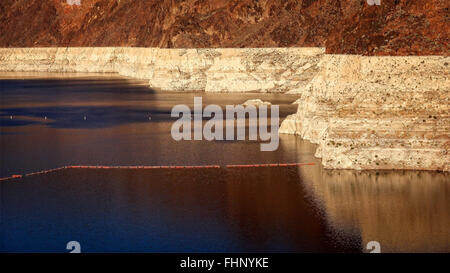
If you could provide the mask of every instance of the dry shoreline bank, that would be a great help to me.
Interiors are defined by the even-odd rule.
[[[290,90],[305,86],[317,72],[316,66],[325,52],[324,48],[265,48],[261,49],[249,48],[199,49],[180,49],[106,47],[102,48],[0,48],[0,71],[45,72],[77,72],[116,73],[120,75],[134,78],[148,80],[150,87],[161,91],[194,91],[217,92],[271,92],[284,93]]]

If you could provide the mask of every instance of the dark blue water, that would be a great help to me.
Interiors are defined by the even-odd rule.
[[[67,170],[52,174],[2,183],[2,216],[1,249],[14,252],[31,251],[65,252],[66,243],[73,240],[80,242],[83,252],[180,252],[303,251],[359,251],[359,244],[351,246],[336,245],[327,233],[327,226],[304,199],[305,193],[299,182],[296,168],[256,170],[153,170],[149,171],[115,170]]]

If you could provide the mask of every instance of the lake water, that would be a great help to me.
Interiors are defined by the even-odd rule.
[[[0,178],[71,165],[221,165],[220,169],[157,169],[153,170],[101,169],[64,169],[59,171],[0,182],[1,209],[0,252],[66,252],[67,241],[79,241],[83,252],[362,252],[370,240],[380,242],[382,252],[450,252],[450,175],[440,172],[408,171],[339,171],[325,170],[314,156],[315,146],[294,136],[281,135],[279,148],[272,152],[261,152],[259,141],[174,141],[169,131],[175,119],[170,117],[172,106],[179,104],[193,105],[193,96],[203,96],[203,104],[240,104],[249,99],[257,98],[280,105],[280,117],[296,112],[295,96],[268,94],[219,94],[156,92],[145,86],[144,82],[111,76],[70,78],[65,75],[54,75],[52,79],[39,79],[44,75],[34,74],[35,78],[16,77],[0,80]],[[282,163],[313,162],[314,166],[287,167],[225,168],[228,164]]]

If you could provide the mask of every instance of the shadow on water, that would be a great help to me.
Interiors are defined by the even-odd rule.
[[[104,128],[138,122],[148,122],[150,117],[153,122],[174,120],[170,115],[172,107],[177,104],[186,104],[192,108],[193,96],[201,96],[206,99],[205,104],[213,102],[222,106],[226,104],[239,104],[256,95],[253,94],[239,94],[231,95],[223,94],[167,93],[161,94],[139,82],[125,79],[110,79],[106,80],[98,79],[34,79],[30,80],[0,79],[0,94],[1,98],[0,119],[0,127],[9,127],[33,125],[39,124],[55,128]],[[281,107],[280,116],[283,117],[293,112],[296,106]],[[283,104],[290,102],[290,98],[282,98]],[[276,96],[264,95],[269,97],[276,98]]]
[[[8,108],[1,111],[2,118],[0,120],[0,126],[4,127],[11,126],[21,126],[35,124],[45,125],[54,128],[105,128],[124,124],[140,122],[149,122],[149,116],[153,122],[171,120],[170,111],[164,111],[140,109],[135,109],[123,107],[86,106],[74,107],[66,107],[46,107]],[[40,121],[23,120],[23,117],[30,117],[39,119]],[[16,117],[11,120],[11,116]]]
[[[38,124],[42,124],[41,122],[28,120],[10,118],[5,116],[3,117],[0,116],[0,127],[5,127],[24,126]],[[0,134],[6,134],[6,132],[0,131]]]

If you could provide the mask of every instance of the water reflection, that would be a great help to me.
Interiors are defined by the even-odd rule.
[[[448,173],[415,171],[363,171],[365,172],[326,170],[319,168],[314,171],[300,169],[299,171],[303,182],[310,196],[322,211],[329,225],[333,228],[337,240],[344,240],[354,236],[360,236],[364,246],[369,241],[379,241],[383,252],[450,252],[450,177]]]
[[[0,127],[13,126],[21,126],[35,124],[45,125],[54,128],[103,128],[116,126],[131,123],[144,122],[148,123],[150,119],[154,122],[170,120],[170,111],[164,110],[135,109],[130,107],[110,106],[112,107],[100,106],[82,106],[76,107],[66,106],[64,107],[61,106],[57,107],[35,107],[13,108],[8,108],[0,110]]]

